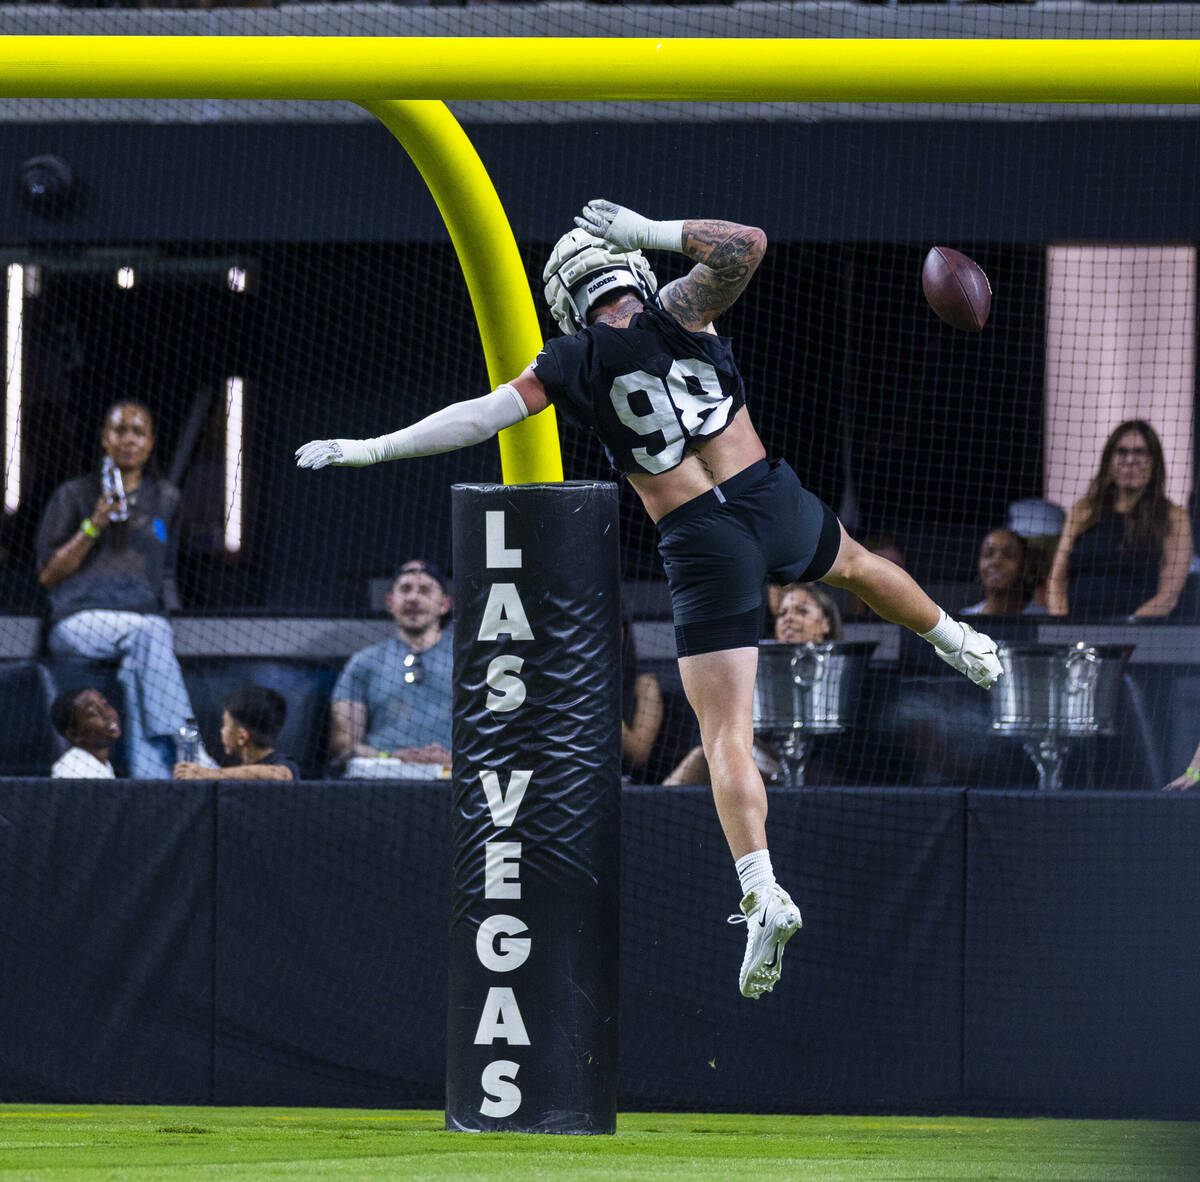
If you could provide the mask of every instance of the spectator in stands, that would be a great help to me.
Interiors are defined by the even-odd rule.
[[[50,600],[48,648],[53,655],[119,660],[118,677],[125,695],[126,749],[132,778],[170,778],[174,761],[172,736],[193,712],[174,648],[174,636],[166,611],[177,606],[174,583],[179,501],[178,489],[152,472],[150,462],[155,440],[151,411],[138,402],[122,401],[112,406],[104,417],[101,439],[104,461],[96,472],[66,482],[53,493],[39,527],[37,546],[39,579]]]
[[[986,534],[981,545],[978,560],[978,576],[984,590],[984,599],[961,609],[960,614],[1015,615],[1044,615],[1047,611],[1033,600],[1033,586],[1028,563],[1029,552],[1024,539],[1010,528],[996,528]]]
[[[835,642],[843,638],[843,626],[841,617],[833,597],[823,589],[812,584],[791,584],[784,587],[775,619],[774,637],[777,641],[794,644]],[[709,769],[701,746],[697,746],[688,752],[664,781],[667,786],[690,785],[707,785],[710,781]],[[767,782],[778,782],[782,769],[777,753],[756,736],[752,751],[756,765]]]
[[[783,588],[774,622],[774,639],[789,643],[819,643],[840,641],[844,634],[841,615],[832,596],[822,588],[814,584],[791,584]]]
[[[661,689],[657,677],[652,673],[639,671],[632,619],[624,616],[621,623],[622,695],[621,753],[623,773],[633,779],[644,768],[651,754],[663,721],[664,707]]]
[[[115,779],[115,773],[110,757],[111,746],[122,736],[119,714],[99,690],[89,687],[76,687],[58,693],[50,708],[51,721],[56,730],[70,746],[52,766],[50,777],[72,779]]]
[[[1021,537],[1026,545],[1026,566],[1032,589],[1032,602],[1045,611],[1048,607],[1048,582],[1054,554],[1065,522],[1065,511],[1058,505],[1041,498],[1027,498],[1011,503],[1008,508],[1006,527]]]
[[[249,686],[230,694],[223,703],[221,739],[226,756],[236,760],[232,766],[214,769],[194,762],[178,762],[174,768],[174,778],[179,779],[210,779],[291,781],[300,779],[298,765],[290,758],[276,749],[275,744],[286,718],[287,704],[283,694],[269,687]]]
[[[1192,555],[1192,537],[1188,511],[1168,500],[1165,490],[1165,463],[1161,443],[1154,429],[1142,419],[1120,423],[1108,437],[1087,495],[1070,509],[1056,551],[1049,581],[1049,612],[1053,616],[1155,618],[1165,617],[1175,608],[1185,583]]]
[[[442,625],[451,608],[448,580],[435,564],[414,558],[402,564],[387,598],[387,606],[396,623],[396,635],[353,654],[333,687],[331,712],[331,755],[349,777],[438,778],[448,777],[451,758],[453,628]]]

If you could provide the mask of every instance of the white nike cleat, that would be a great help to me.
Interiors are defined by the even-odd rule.
[[[769,887],[761,901],[756,891],[749,891],[741,901],[741,913],[729,917],[729,923],[745,923],[747,927],[747,944],[739,976],[740,993],[749,998],[757,998],[773,989],[781,974],[781,963],[784,947],[793,934],[802,927],[801,913],[786,892],[776,884]]]
[[[999,659],[995,642],[989,637],[974,630],[971,626],[960,621],[964,634],[963,643],[957,652],[948,652],[934,646],[938,657],[966,676],[975,684],[989,690],[1005,671]]]

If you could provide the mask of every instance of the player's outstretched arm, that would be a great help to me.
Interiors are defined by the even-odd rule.
[[[505,383],[483,397],[452,404],[405,428],[372,439],[336,439],[314,440],[302,445],[295,452],[298,467],[317,470],[326,466],[367,466],[389,460],[437,454],[466,447],[490,439],[503,429],[544,408],[547,403],[541,383],[527,370],[513,383]]]
[[[719,220],[654,221],[605,199],[593,199],[575,220],[578,226],[602,238],[618,249],[666,249],[683,253],[697,264],[686,276],[667,285],[660,294],[661,304],[684,326],[695,331],[704,328],[736,301],[750,280],[766,250],[766,236],[760,228]]]

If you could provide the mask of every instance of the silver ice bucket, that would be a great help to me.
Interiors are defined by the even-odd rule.
[[[1130,648],[1117,645],[1095,646],[1081,641],[1072,646],[1035,644],[999,646],[999,657],[1006,671],[989,694],[992,708],[992,731],[1002,734],[1023,737],[1055,736],[1064,738],[1115,734],[1121,676]]]
[[[764,640],[759,643],[759,662],[753,702],[753,723],[755,731],[777,734],[791,732],[805,736],[837,733],[845,730],[866,669],[877,642],[798,644]]]

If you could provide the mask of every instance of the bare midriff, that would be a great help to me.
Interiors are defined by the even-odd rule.
[[[671,511],[705,493],[765,457],[766,451],[750,419],[746,407],[741,407],[728,426],[720,435],[691,444],[681,463],[666,472],[654,474],[630,473],[627,479],[640,497],[650,517],[656,522]]]

